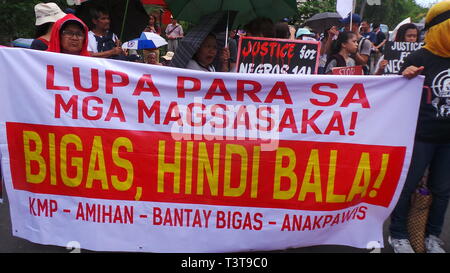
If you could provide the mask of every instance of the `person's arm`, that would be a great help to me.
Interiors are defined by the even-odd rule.
[[[104,58],[108,58],[112,56],[120,55],[124,54],[124,52],[122,48],[120,46],[121,42],[117,38],[116,43],[116,47],[115,47],[110,50],[105,51],[101,52],[93,52],[91,51],[89,52],[92,57]]]
[[[399,74],[404,76],[405,78],[410,79],[411,79],[421,74],[425,68],[422,64],[424,63],[421,56],[419,51],[416,51],[407,56],[404,61],[400,69]]]
[[[168,27],[172,24],[170,24],[166,27],[165,32],[167,39],[173,39],[172,35],[171,34],[171,27]]]
[[[403,69],[402,75],[408,79],[411,79],[421,74],[424,69],[424,66],[417,67],[415,66],[408,66],[404,71]]]
[[[179,36],[176,38],[183,38],[184,36],[184,34],[183,29],[181,25],[179,25]]]
[[[332,69],[337,66],[337,62],[336,59],[334,59],[330,61],[328,65],[327,65],[325,70],[325,74],[332,74]]]
[[[381,42],[375,47],[378,51],[381,47],[383,47],[387,41],[387,38],[385,34],[384,36],[384,32],[383,34],[381,31],[379,36],[382,40],[383,38],[382,42]]]
[[[379,48],[383,47],[387,41],[387,39],[385,39],[378,45],[374,47],[378,50],[379,50]]]
[[[363,66],[367,65],[369,58],[369,56],[365,54],[360,54],[358,51],[355,55],[355,60],[357,65],[363,65]]]
[[[228,46],[230,54],[230,67],[229,71],[235,71],[236,67],[237,55],[237,44],[235,40],[230,38],[229,42],[229,46]]]
[[[229,48],[223,48],[219,57],[219,59],[221,63],[221,68],[219,72],[228,72],[229,70],[230,53]]]
[[[361,48],[360,52],[358,51],[355,55],[355,60],[357,65],[363,65],[363,66],[367,65],[369,59],[371,47],[372,47],[372,43],[367,39],[365,39]]]
[[[323,45],[320,50],[320,55],[328,54],[329,51],[333,42],[332,38],[329,35],[328,37],[324,43],[323,44]]]
[[[123,50],[119,47],[115,47],[112,49],[107,51],[95,53],[93,52],[89,52],[92,57],[105,58],[109,58],[109,57],[123,54]]]
[[[328,36],[325,42],[321,48],[320,53],[322,55],[327,54],[329,53],[333,43],[333,39],[335,35],[336,37],[339,33],[338,31],[334,31],[332,27],[329,31],[328,29]]]
[[[385,59],[381,60],[380,60],[377,67],[375,74],[376,75],[381,75],[383,74],[386,67],[388,63],[388,60],[383,60]]]

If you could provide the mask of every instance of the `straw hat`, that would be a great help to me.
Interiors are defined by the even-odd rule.
[[[35,11],[36,21],[35,25],[37,26],[42,25],[46,23],[53,22],[53,23],[62,18],[66,15],[58,6],[58,5],[52,2],[48,3],[40,3],[34,6]]]
[[[162,58],[168,61],[172,60],[173,56],[174,56],[174,52],[170,51],[169,51],[166,53],[167,54],[161,57]]]

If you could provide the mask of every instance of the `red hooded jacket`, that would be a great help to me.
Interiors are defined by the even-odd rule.
[[[85,38],[83,44],[82,49],[79,55],[84,56],[90,56],[90,55],[87,49],[88,45],[88,28],[81,19],[80,19],[72,14],[67,14],[67,15],[55,22],[55,23],[52,30],[49,45],[47,51],[61,53],[60,38],[60,31],[63,25],[69,21],[77,21],[83,26],[84,30]]]

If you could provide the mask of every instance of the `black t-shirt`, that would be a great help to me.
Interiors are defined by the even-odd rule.
[[[423,48],[408,55],[400,71],[400,73],[409,66],[413,65],[417,67],[424,66],[423,74],[425,79],[422,95],[416,134],[416,140],[435,143],[450,143],[450,58],[444,58],[433,54]]]
[[[375,44],[376,46],[383,42],[386,38],[386,36],[382,31],[378,31],[380,32],[376,33],[376,36],[377,40]]]
[[[377,39],[377,43],[376,41],[375,46],[377,46],[383,42],[386,38],[386,35],[381,31],[379,31],[376,35]],[[384,46],[383,46],[379,48],[379,51],[382,53],[384,49]]]

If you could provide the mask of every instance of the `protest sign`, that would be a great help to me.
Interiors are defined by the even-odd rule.
[[[363,71],[362,66],[358,65],[360,66],[342,67],[338,67],[332,68],[332,74],[335,75],[364,75]]]
[[[271,250],[325,244],[345,245],[364,248],[376,242],[383,246],[383,224],[398,200],[410,164],[423,77],[407,80],[401,77],[265,75],[229,73],[212,73],[64,54],[9,48],[0,50],[0,88],[4,96],[0,103],[0,145],[5,186],[9,198],[13,235],[38,243],[63,246],[74,241],[83,249],[107,251],[188,252],[231,252],[255,250]],[[387,128],[396,128],[395,134],[386,134]],[[385,113],[395,113],[395,120]]]
[[[320,43],[316,41],[295,40],[277,39],[254,37],[247,37],[243,36],[239,41],[237,63],[237,72],[242,73],[271,74],[317,74],[319,61]]]
[[[401,68],[405,58],[411,53],[419,49],[423,46],[423,43],[398,42],[393,42],[389,41],[385,43],[384,55],[384,59],[389,61],[384,71],[384,74],[398,74]]]

